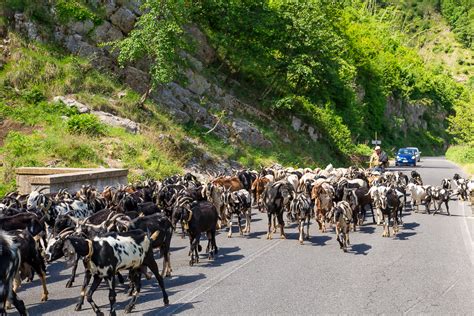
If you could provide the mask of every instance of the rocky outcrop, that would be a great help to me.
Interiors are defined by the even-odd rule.
[[[298,132],[300,131],[305,132],[306,132],[309,137],[314,141],[319,141],[317,140],[321,138],[321,135],[314,127],[307,124],[302,121],[302,120],[295,116],[292,116],[291,121],[291,125],[294,130]]]
[[[88,106],[78,101],[71,97],[63,96],[57,96],[53,98],[53,102],[61,102],[67,106],[71,108],[76,108],[80,114],[90,113],[96,115],[100,121],[107,125],[115,127],[119,127],[123,128],[129,132],[135,134],[140,132],[139,124],[129,119],[116,116],[106,112],[100,111],[91,110]]]
[[[121,31],[125,33],[129,33],[132,30],[137,18],[135,14],[130,10],[127,8],[122,6],[110,16],[110,19],[111,23],[118,27]]]
[[[246,120],[240,119],[235,119],[232,123],[232,128],[235,136],[244,142],[251,145],[266,148],[272,147],[272,143],[264,137],[264,135],[251,123]]]

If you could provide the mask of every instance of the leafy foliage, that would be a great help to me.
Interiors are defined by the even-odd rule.
[[[105,135],[106,131],[105,127],[94,114],[78,114],[70,117],[67,121],[67,130],[72,133],[79,134],[86,134],[90,136],[96,137]]]
[[[175,79],[177,72],[176,63],[183,60],[178,53],[188,46],[184,38],[184,31],[183,26],[188,20],[188,14],[190,3],[182,0],[164,0],[160,1],[148,0],[143,2],[141,9],[145,12],[138,20],[134,28],[127,37],[122,40],[111,43],[105,43],[119,52],[118,61],[122,66],[129,62],[137,61],[142,58],[146,58],[151,60],[149,73],[150,73],[152,88]]]

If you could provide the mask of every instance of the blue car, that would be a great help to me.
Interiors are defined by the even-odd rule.
[[[401,148],[397,153],[395,163],[396,166],[405,165],[409,165],[416,166],[417,160],[416,153],[414,149],[405,148]]]

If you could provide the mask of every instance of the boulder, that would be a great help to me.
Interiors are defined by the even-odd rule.
[[[148,74],[136,68],[131,66],[127,66],[123,71],[124,80],[127,85],[128,85],[133,89],[142,94],[146,92],[148,88],[149,81]]]
[[[83,114],[84,113],[89,113],[90,111],[89,107],[83,104],[72,98],[64,96],[57,96],[53,98],[54,103],[55,102],[61,102],[70,108],[73,107],[77,109],[79,113]]]
[[[211,118],[208,113],[207,110],[196,102],[189,100],[189,102],[185,103],[186,112],[188,113],[194,122],[201,123],[201,124],[207,122],[211,121]]]
[[[70,30],[72,33],[76,33],[81,35],[85,35],[89,33],[94,27],[94,23],[90,20],[86,20],[84,21],[77,21],[69,23],[68,27],[69,25]]]
[[[133,121],[126,118],[119,117],[106,112],[100,111],[91,111],[91,113],[97,116],[101,122],[110,126],[119,127],[123,128],[129,132],[135,134],[139,132],[139,124]]]
[[[128,33],[132,30],[136,20],[136,17],[134,13],[127,8],[123,7],[121,7],[110,17],[110,21],[116,26],[123,32]]]
[[[194,40],[196,44],[196,57],[206,65],[211,64],[216,58],[216,53],[213,47],[210,45],[206,36],[196,25],[188,25],[186,30],[191,36]]]
[[[187,88],[192,92],[196,94],[201,95],[209,89],[211,85],[207,80],[207,79],[197,73],[192,71],[193,70],[188,69],[186,72],[186,76],[188,80],[188,84]]]
[[[267,148],[271,147],[272,143],[264,137],[264,135],[254,126],[249,122],[245,120],[241,119],[235,119],[232,123],[232,128],[235,136],[241,140],[251,145],[256,146]]]
[[[301,129],[302,125],[302,120],[294,116],[292,118],[292,122],[291,124],[293,128],[295,131],[299,131]]]
[[[92,40],[97,43],[101,43],[119,40],[123,38],[123,33],[120,31],[121,30],[107,21],[105,21],[100,25],[92,32],[91,37]]]

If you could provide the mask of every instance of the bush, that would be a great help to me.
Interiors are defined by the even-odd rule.
[[[56,4],[56,8],[59,19],[63,22],[67,22],[72,19],[79,21],[92,20],[96,25],[100,24],[101,20],[98,16],[91,11],[87,6],[83,4],[78,1],[64,0],[58,0]]]
[[[46,99],[43,93],[39,88],[35,87],[34,88],[30,90],[24,91],[22,95],[25,100],[29,103],[34,104],[36,104]]]
[[[85,134],[94,137],[102,136],[106,134],[106,127],[99,120],[95,115],[91,114],[78,114],[70,117],[67,122],[67,129],[70,133],[77,134]]]

